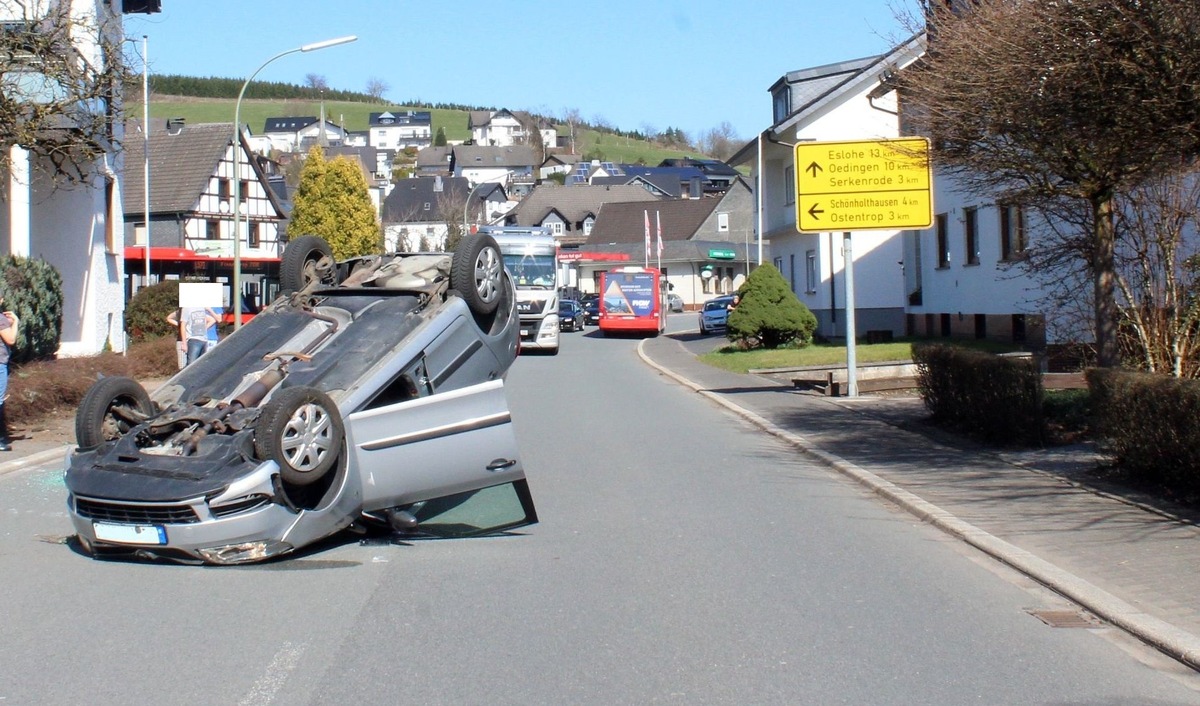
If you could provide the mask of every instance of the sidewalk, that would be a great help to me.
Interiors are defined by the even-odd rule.
[[[1089,446],[1001,453],[944,435],[919,431],[926,413],[920,399],[884,397],[832,398],[794,390],[790,384],[764,375],[741,375],[706,366],[670,336],[659,336],[638,346],[643,359],[669,377],[722,405],[943,530],[958,537],[1074,601],[1101,618],[1192,667],[1200,670],[1200,527],[1188,519],[1081,484],[1071,478],[1095,466],[1100,456]]]

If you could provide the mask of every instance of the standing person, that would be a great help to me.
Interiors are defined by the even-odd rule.
[[[8,372],[11,355],[10,346],[15,345],[18,333],[19,319],[12,311],[4,310],[0,316],[0,452],[7,452],[12,450],[11,442],[8,430],[6,416],[6,407]],[[0,308],[4,303],[4,297],[0,293]]]
[[[186,364],[189,365],[199,358],[205,352],[208,341],[208,327],[215,325],[217,320],[209,309],[202,307],[184,307],[167,315],[167,321],[178,328],[180,339],[186,347]]]

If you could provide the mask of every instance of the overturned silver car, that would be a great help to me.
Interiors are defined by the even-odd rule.
[[[376,526],[411,536],[466,536],[499,532],[538,521],[517,449],[504,389],[504,375],[517,355],[519,327],[515,293],[495,241],[485,234],[465,237],[455,254],[394,254],[335,262],[325,240],[306,235],[289,242],[280,267],[284,296],[150,395],[131,378],[102,378],[89,390],[76,415],[77,448],[65,472],[69,510],[81,548],[93,555],[119,554],[196,563],[229,564],[258,561],[286,554],[350,527]]]

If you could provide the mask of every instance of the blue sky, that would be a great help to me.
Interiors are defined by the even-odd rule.
[[[561,116],[566,109],[577,109],[582,117],[626,129],[680,127],[694,137],[726,120],[743,139],[770,125],[771,106],[767,88],[786,72],[885,52],[905,35],[893,7],[906,7],[911,0],[805,0],[793,3],[774,0],[537,0],[517,1],[369,0],[264,2],[260,0],[163,0],[159,15],[126,15],[126,37],[148,36],[151,73],[244,78],[272,55],[305,44],[346,35],[358,35],[358,42],[308,53],[295,53],[272,62],[257,78],[301,84],[309,73],[324,76],[332,89],[363,91],[369,78],[380,78],[390,87],[385,97],[396,104],[417,100],[491,106]]]

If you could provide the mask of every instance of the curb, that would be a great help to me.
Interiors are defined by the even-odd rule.
[[[652,368],[744,418],[768,433],[779,438],[896,504],[914,516],[963,541],[1077,603],[1104,620],[1137,638],[1148,645],[1194,669],[1200,670],[1200,637],[1147,614],[1115,596],[1029,552],[984,531],[910,492],[844,459],[815,447],[801,436],[780,428],[768,420],[706,389],[687,378],[656,363],[645,352],[643,339],[637,349],[639,357]]]
[[[36,465],[40,465],[57,458],[66,459],[72,448],[69,444],[61,447],[48,449],[15,459],[0,463],[0,477],[15,473]]]

